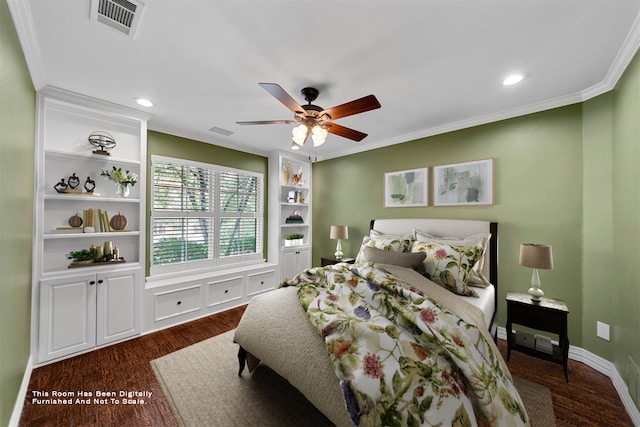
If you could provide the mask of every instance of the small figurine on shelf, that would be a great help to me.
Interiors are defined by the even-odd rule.
[[[59,193],[65,193],[68,188],[68,186],[66,182],[65,184],[65,180],[63,177],[56,185],[55,183],[54,189]]]
[[[102,131],[97,131],[90,134],[88,140],[92,146],[93,146],[99,149],[92,152],[95,154],[99,154],[102,155],[109,156],[108,150],[112,149],[116,146],[116,142],[112,135],[106,132]]]
[[[71,227],[78,228],[82,226],[83,222],[82,218],[76,213],[76,214],[69,218],[68,222]]]
[[[80,180],[77,176],[76,173],[73,173],[71,177],[68,178],[68,187],[72,189],[76,189],[79,185],[80,184]]]
[[[95,181],[93,180],[89,177],[87,177],[87,179],[84,185],[85,190],[89,193],[93,193],[93,192],[95,188]]]
[[[292,179],[292,183],[295,185],[302,185],[302,167],[300,167],[297,173],[293,175]]]

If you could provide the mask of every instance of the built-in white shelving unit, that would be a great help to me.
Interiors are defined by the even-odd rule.
[[[141,297],[144,284],[146,141],[148,115],[52,88],[46,88],[38,94],[37,108],[35,168],[36,172],[34,209],[35,227],[33,250],[33,344],[37,356],[36,365],[67,356],[139,334],[141,330]],[[110,220],[117,213],[127,218],[126,229],[119,231],[100,230],[99,223],[95,224],[96,232],[82,232],[82,227],[68,230],[70,217],[77,215],[82,218],[84,210],[104,211]],[[120,262],[96,263],[85,266],[70,265],[69,252],[105,245],[106,240],[119,249]],[[116,195],[115,184],[100,176],[101,170],[120,167],[138,175],[139,180],[125,199]],[[107,132],[115,138],[116,146],[106,155],[93,153],[96,148],[89,143],[88,136],[95,131]],[[60,193],[53,187],[63,179],[67,184],[73,173],[80,180],[75,193]],[[96,182],[93,191],[85,191],[93,186],[90,181]]]
[[[269,203],[269,262],[279,263],[279,270],[280,280],[290,279],[306,268],[311,267],[311,252],[312,232],[311,209],[312,205],[311,188],[312,184],[311,163],[302,157],[279,151],[271,154],[269,165],[270,174]],[[296,234],[304,236],[299,240],[293,242],[286,238]]]

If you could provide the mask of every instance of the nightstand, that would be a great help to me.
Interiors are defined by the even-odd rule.
[[[569,311],[564,301],[557,299],[542,297],[540,301],[532,301],[530,294],[511,292],[507,292],[506,298],[507,304],[507,322],[506,327],[508,348],[507,361],[509,360],[512,349],[525,353],[529,355],[563,365],[566,382],[568,383],[568,353],[569,349],[568,328],[568,315]],[[546,352],[516,340],[516,334],[512,329],[512,323],[538,330],[553,333],[559,335],[559,345],[550,345],[550,352]]]
[[[337,259],[333,256],[329,256],[327,257],[321,257],[321,265],[322,267],[335,264],[342,262],[351,263],[351,264],[355,262],[355,258],[351,258],[345,257],[339,260]]]

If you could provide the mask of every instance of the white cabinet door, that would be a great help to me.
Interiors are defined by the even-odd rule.
[[[96,274],[87,274],[78,276],[40,281],[39,361],[45,361],[95,347],[96,343]]]
[[[291,279],[297,275],[305,269],[310,267],[311,265],[310,249],[304,245],[300,247],[295,247],[282,250],[280,269],[281,280]]]
[[[138,334],[141,329],[141,321],[140,317],[141,295],[140,268],[99,274],[97,276],[97,345],[101,345]]]

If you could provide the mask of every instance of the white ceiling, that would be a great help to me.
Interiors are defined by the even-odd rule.
[[[586,100],[612,89],[640,44],[640,0],[413,0],[343,1],[146,0],[135,39],[90,19],[91,0],[8,0],[36,90],[53,86],[150,113],[149,128],[262,155],[276,149],[289,150],[292,125],[238,126],[235,121],[291,119],[294,114],[260,87],[259,82],[277,83],[302,104],[301,88],[311,85],[321,90],[315,104],[327,108],[374,93],[383,108],[335,121],[340,124],[369,134],[360,144],[331,134],[324,145],[313,151],[310,141],[301,151],[322,160]],[[515,71],[527,73],[525,82],[508,88],[501,85],[502,78]],[[135,105],[133,97],[146,96],[158,104],[147,111]],[[208,131],[214,126],[234,132],[230,137]]]

